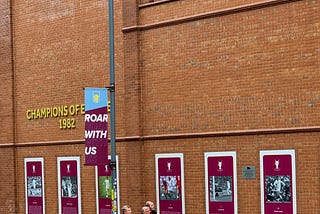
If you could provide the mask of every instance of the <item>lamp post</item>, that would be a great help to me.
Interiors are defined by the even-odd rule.
[[[111,135],[111,161],[110,165],[112,170],[111,174],[112,176],[113,193],[112,202],[112,213],[115,214],[117,213],[117,185],[116,164],[116,144],[115,137],[116,139],[115,122],[115,89],[114,60],[114,19],[113,4],[113,0],[108,0],[108,6],[109,28],[109,53],[110,75],[110,103]]]

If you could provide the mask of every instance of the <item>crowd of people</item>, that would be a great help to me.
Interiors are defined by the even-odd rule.
[[[146,201],[146,202],[142,208],[141,209],[141,214],[157,214],[157,212],[153,202],[151,201]],[[132,214],[132,211],[130,206],[128,205],[124,205],[126,206],[123,206],[121,210],[122,210],[122,214]]]

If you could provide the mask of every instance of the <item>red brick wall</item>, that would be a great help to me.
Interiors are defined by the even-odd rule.
[[[137,214],[146,199],[156,200],[155,171],[154,155],[158,153],[184,153],[185,167],[185,186],[186,212],[196,214],[205,212],[204,165],[204,152],[237,151],[238,195],[239,213],[260,213],[260,203],[259,150],[294,149],[296,153],[297,181],[297,203],[298,213],[317,213],[320,209],[318,196],[320,192],[318,179],[320,175],[319,156],[319,129],[318,125],[320,100],[319,81],[319,2],[310,0],[269,4],[259,4],[255,1],[196,1],[184,0],[138,7],[144,1],[115,1],[115,44],[117,153],[119,157],[121,205],[130,204]],[[1,179],[5,170],[14,171],[14,164],[4,165],[8,159],[16,162],[16,176],[10,180],[16,187],[18,206],[17,213],[25,213],[24,178],[23,160],[27,157],[44,157],[46,210],[58,213],[57,190],[57,157],[68,156],[81,156],[81,188],[83,213],[95,213],[95,193],[94,168],[84,166],[83,116],[75,115],[76,129],[60,130],[58,122],[59,118],[28,120],[25,115],[27,109],[33,109],[83,103],[83,87],[106,87],[109,83],[108,5],[99,1],[60,1],[48,2],[30,1],[25,2],[14,2],[12,6],[14,39],[15,97],[16,125],[15,146],[1,147]],[[241,178],[241,167],[247,165],[257,166],[256,179],[250,180]],[[12,143],[13,119],[1,111],[0,118],[9,118],[7,129],[0,136]],[[7,202],[9,188],[0,195],[1,204],[12,204],[14,200]],[[1,91],[11,93],[12,84],[10,80]],[[3,80],[11,77],[11,65],[6,70]],[[0,54],[10,61],[10,48]],[[4,212],[10,213],[8,205],[2,205]],[[303,128],[310,131],[313,126],[314,132],[298,132]],[[12,106],[6,104],[7,112],[11,112]],[[2,10],[9,14],[9,6]],[[8,24],[0,26],[8,31]]]
[[[154,174],[146,171],[153,171],[155,163],[154,154],[159,153],[178,153],[183,152],[184,156],[185,191],[186,211],[194,214],[205,213],[205,183],[204,160],[204,152],[211,152],[236,151],[237,159],[237,176],[238,198],[238,213],[260,213],[260,187],[259,152],[262,150],[276,150],[295,149],[296,154],[297,206],[297,213],[311,213],[316,214],[320,208],[318,204],[319,200],[317,196],[320,190],[309,186],[318,186],[319,170],[319,135],[318,133],[303,133],[301,134],[282,134],[268,135],[238,136],[177,140],[164,140],[146,141],[144,144],[144,154],[150,154],[145,156],[143,168],[147,169],[144,174],[145,184],[147,188],[144,189],[145,198],[151,198],[153,201],[156,194],[154,189],[155,185]],[[242,166],[256,166],[256,179],[246,179],[242,178]]]
[[[163,26],[142,31],[141,38],[142,84],[143,84],[144,134],[148,135],[168,133],[180,133],[275,128],[316,126],[318,122],[320,94],[317,86],[320,82],[319,69],[319,50],[317,44],[319,40],[319,34],[314,32],[320,20],[316,18],[319,4],[311,1],[298,2],[203,19],[170,26]]]
[[[228,8],[228,9],[247,6],[254,4],[268,4],[271,2],[287,2],[291,1],[283,0],[267,0],[263,1],[259,0],[231,0],[227,1],[221,0],[212,1],[192,0],[140,0],[140,20],[141,24],[147,24],[184,17],[188,16],[192,16],[196,14],[201,14],[210,13],[213,11],[222,11]]]
[[[17,147],[17,183],[8,186],[12,187],[17,186],[18,213],[25,213],[24,176],[23,160],[27,157],[44,157],[45,168],[45,188],[46,208],[47,212],[57,213],[58,206],[57,199],[57,167],[56,158],[62,156],[79,156],[84,154],[83,136],[84,128],[83,116],[79,115],[72,116],[76,121],[76,129],[63,130],[59,129],[59,120],[65,117],[30,120],[26,119],[26,110],[31,109],[37,109],[67,105],[83,104],[83,87],[104,87],[109,85],[108,19],[107,13],[108,9],[107,2],[95,1],[80,2],[76,1],[59,1],[49,2],[29,1],[27,2],[14,2],[12,6],[15,53],[15,64],[17,132],[16,139]],[[84,156],[82,156],[81,163],[82,189],[82,208],[84,213],[95,212],[95,188],[93,167],[83,167]],[[121,71],[122,67],[121,56],[122,34],[117,33],[115,37],[116,41],[116,70]],[[122,26],[121,19],[117,18],[115,22],[115,31],[120,32]],[[121,17],[121,10],[116,10],[114,16]],[[120,71],[115,75],[118,81],[122,75]],[[63,142],[70,142],[65,146],[54,144]],[[114,7],[121,8],[121,2],[116,2]],[[45,143],[48,147],[44,146],[38,147],[39,143]],[[1,161],[5,161],[5,156],[1,156]],[[5,200],[5,194],[0,200]],[[23,144],[29,146],[19,147]]]
[[[12,59],[12,46],[11,31],[10,8],[10,1],[0,1],[0,21],[0,57],[0,79],[1,77],[0,91],[2,95],[0,101],[0,106],[2,113],[0,115],[0,119],[3,126],[3,130],[0,134],[0,144],[13,144],[13,99],[12,101],[13,93],[13,82]]]
[[[83,87],[105,87],[108,83],[108,50],[108,41],[106,37],[108,32],[106,19],[107,3],[83,2],[70,1],[66,2],[59,1],[50,3],[34,1],[33,3],[27,2],[18,2],[13,5],[14,11],[15,44],[17,95],[17,131],[20,135],[17,142],[30,142],[53,141],[62,139],[66,140],[83,139],[83,117],[75,115],[76,123],[76,129],[70,130],[60,130],[58,120],[59,118],[51,118],[28,121],[25,115],[27,109],[34,109],[84,103],[83,98]],[[33,134],[35,133],[46,133],[44,134]]]
[[[1,192],[0,195],[0,213],[15,213],[15,167],[14,169],[15,164],[13,144],[14,142],[14,129],[13,96],[13,82],[12,59],[12,47],[10,9],[10,1],[2,0],[0,3],[0,81],[1,79],[0,88],[0,119],[1,123],[0,142],[0,178],[2,181],[0,185]]]
[[[173,1],[167,3],[144,6],[140,8],[140,28],[127,26],[124,30],[126,36],[138,30],[140,42],[140,70],[142,93],[142,136],[182,135],[181,140],[166,139],[145,141],[143,145],[143,152],[146,156],[142,166],[145,170],[143,179],[148,187],[142,191],[147,197],[154,200],[155,194],[154,174],[147,172],[154,169],[154,154],[158,153],[183,152],[185,156],[186,198],[186,211],[193,213],[205,213],[205,205],[203,153],[210,151],[237,151],[237,168],[238,175],[239,213],[260,213],[260,193],[259,150],[295,149],[296,153],[297,175],[297,201],[298,213],[305,212],[317,213],[320,209],[312,195],[317,195],[320,191],[313,189],[312,194],[302,189],[309,178],[316,184],[319,173],[319,133],[298,133],[298,129],[305,127],[317,127],[319,116],[319,51],[318,44],[319,2],[310,1],[284,2],[286,1],[244,2],[234,1],[226,3],[221,1],[210,2],[206,1]],[[242,132],[247,130],[271,130],[272,135],[260,134],[234,137],[228,136],[207,138],[183,139],[183,135],[195,133],[229,133]],[[241,179],[241,166],[252,165],[257,167],[256,180]],[[286,128],[297,131],[290,134],[277,134],[277,130]],[[315,170],[307,170],[305,165],[309,166]]]
[[[15,166],[15,156],[14,149],[12,148],[0,147],[0,177],[2,181],[0,185],[1,190],[0,197],[0,213],[8,214],[15,213],[16,209],[16,196],[15,198],[16,191],[16,187]]]

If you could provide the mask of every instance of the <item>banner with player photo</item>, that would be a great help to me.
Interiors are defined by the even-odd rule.
[[[44,183],[43,158],[25,158],[24,160],[25,176],[25,186],[26,208],[26,214],[41,214],[45,213]]]
[[[112,171],[109,165],[104,165],[106,166],[96,166],[95,170],[96,178],[96,204],[97,209],[96,213],[101,214],[112,213],[112,203],[113,199],[112,188],[112,178],[111,171]],[[119,208],[120,206],[119,184],[119,179],[117,181],[117,207]],[[117,176],[115,177],[119,178],[118,164],[118,156],[116,156],[116,170]],[[111,161],[111,156],[108,156],[108,160]],[[120,209],[117,209],[118,210],[118,214],[120,214]]]
[[[166,213],[185,214],[184,186],[184,168],[183,153],[177,153],[173,154],[155,154],[156,171],[157,205],[158,213]]]
[[[281,213],[292,214],[296,214],[296,193],[295,150],[269,150],[267,151],[260,151],[260,168],[261,190],[261,214]]]
[[[58,178],[58,182],[59,214],[66,214],[70,213],[77,214],[81,214],[81,194],[80,187],[81,189],[80,178],[80,157],[57,157]]]
[[[206,203],[206,214],[217,213],[233,214],[237,213],[237,181],[236,158],[236,152],[208,152],[204,153],[205,163],[205,181]]]
[[[104,165],[108,164],[108,109],[108,92],[106,88],[85,88],[85,151],[85,165],[92,165],[90,166],[99,165],[105,166]]]

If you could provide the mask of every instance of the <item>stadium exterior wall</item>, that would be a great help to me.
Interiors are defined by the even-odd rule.
[[[297,201],[297,213],[319,213],[320,178],[320,125],[320,87],[319,63],[320,43],[320,1],[308,0],[293,1],[287,0],[218,1],[184,0],[126,1],[114,0],[115,22],[116,120],[117,150],[119,161],[120,204],[131,204],[134,213],[138,212],[146,200],[156,201],[155,154],[168,153],[184,153],[186,213],[198,214],[205,213],[205,183],[204,152],[235,151],[237,155],[238,213],[260,213],[260,194],[259,151],[264,150],[295,150]],[[0,134],[0,174],[1,182],[0,213],[26,213],[24,158],[44,157],[46,211],[52,213],[58,213],[57,167],[57,157],[80,156],[82,213],[96,213],[94,167],[84,166],[84,118],[79,110],[72,115],[37,119],[27,118],[28,110],[67,106],[74,109],[84,103],[83,87],[105,87],[109,84],[108,1],[12,1],[0,0],[0,33],[1,44],[0,55],[1,83],[0,118],[3,130]],[[242,166],[257,166],[256,179],[244,179],[241,175]],[[60,129],[60,120],[71,118],[76,121],[75,128]]]

